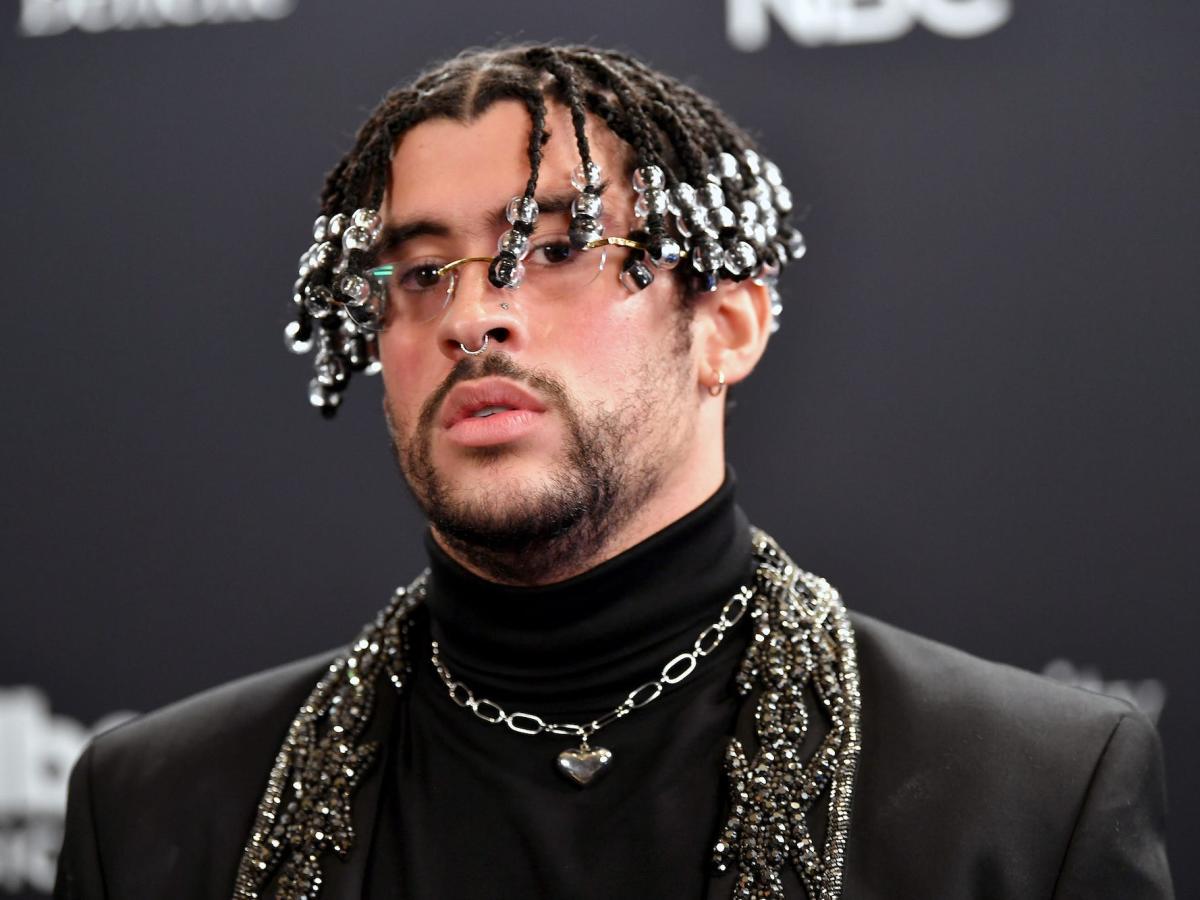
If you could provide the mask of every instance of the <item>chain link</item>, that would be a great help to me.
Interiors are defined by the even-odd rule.
[[[515,733],[529,735],[545,733],[577,737],[585,744],[592,735],[633,711],[653,703],[663,693],[665,686],[679,684],[694,672],[700,659],[709,655],[721,644],[727,631],[738,623],[747,611],[754,590],[748,586],[742,586],[722,607],[717,621],[703,629],[695,640],[691,650],[678,654],[663,666],[658,680],[647,682],[632,690],[618,706],[585,724],[563,723],[549,723],[535,714],[520,712],[507,713],[499,703],[487,698],[477,698],[471,688],[454,678],[441,658],[438,640],[431,640],[431,660],[451,699],[460,707],[469,708],[476,717],[489,724],[504,724]]]

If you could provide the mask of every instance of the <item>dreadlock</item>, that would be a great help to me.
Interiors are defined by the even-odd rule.
[[[367,274],[382,223],[378,213],[388,186],[391,156],[400,138],[421,122],[439,117],[469,123],[501,99],[522,102],[531,122],[527,151],[530,174],[523,193],[508,205],[509,224],[487,274],[496,287],[516,288],[524,275],[522,263],[537,217],[536,191],[542,163],[548,100],[569,111],[580,161],[571,181],[580,192],[573,205],[570,239],[582,251],[602,236],[601,174],[592,157],[587,131],[588,117],[600,121],[629,148],[639,225],[628,236],[635,243],[622,266],[621,281],[632,291],[652,283],[655,269],[670,270],[684,257],[691,264],[679,267],[687,297],[716,287],[720,279],[760,278],[772,289],[773,313],[780,311],[773,283],[784,263],[803,254],[803,239],[786,219],[793,203],[776,167],[757,153],[752,139],[704,95],[625,54],[583,46],[520,45],[467,51],[427,70],[408,85],[390,91],[357,132],[351,150],[328,172],[320,198],[321,213],[314,224],[314,243],[302,257],[294,294],[296,317],[285,333],[293,351],[306,354],[316,344],[315,375],[309,398],[326,416],[334,414],[352,371],[379,371],[375,337],[383,304],[382,287]]]

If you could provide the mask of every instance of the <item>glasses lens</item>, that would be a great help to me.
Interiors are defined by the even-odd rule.
[[[522,289],[535,297],[549,300],[566,299],[586,288],[595,281],[606,265],[608,248],[604,246],[582,251],[573,247],[567,234],[551,234],[543,235],[535,233],[531,240],[529,252],[525,259],[526,281]]]
[[[394,263],[378,267],[370,271],[386,295],[387,323],[399,322],[422,323],[437,317],[446,306],[452,291],[454,273],[441,273],[439,268],[447,262],[439,259]]]

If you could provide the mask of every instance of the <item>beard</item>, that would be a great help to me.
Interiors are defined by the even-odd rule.
[[[545,584],[568,576],[598,561],[612,537],[659,488],[673,456],[666,435],[647,435],[647,424],[656,421],[651,390],[620,399],[613,409],[598,408],[585,415],[561,381],[546,373],[521,367],[508,355],[497,351],[481,359],[461,359],[421,408],[416,426],[407,440],[392,418],[386,396],[384,406],[395,456],[413,496],[441,538],[457,556],[492,579],[515,584]],[[467,493],[450,483],[432,461],[432,444],[438,413],[447,394],[456,384],[494,374],[534,388],[548,411],[556,412],[565,426],[566,442],[561,458],[537,485],[503,485]],[[471,451],[480,466],[500,465],[510,450],[503,447],[482,447]],[[646,372],[640,382],[646,385],[663,385],[663,372]]]

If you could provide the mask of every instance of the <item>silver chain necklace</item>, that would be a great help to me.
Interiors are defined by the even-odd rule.
[[[680,684],[694,672],[700,659],[709,655],[721,644],[727,631],[738,623],[746,613],[754,590],[744,584],[723,606],[716,621],[701,631],[689,651],[678,654],[662,667],[659,679],[647,682],[630,691],[624,700],[611,710],[585,724],[548,722],[533,713],[519,712],[508,713],[499,703],[487,698],[477,698],[471,688],[453,676],[441,658],[439,642],[431,639],[431,662],[455,704],[468,709],[487,724],[505,725],[514,732],[525,735],[549,734],[579,737],[580,747],[565,749],[557,755],[557,770],[578,785],[586,786],[607,770],[613,758],[612,751],[603,747],[591,747],[588,742],[595,733],[635,710],[647,706],[661,696],[666,686]]]

